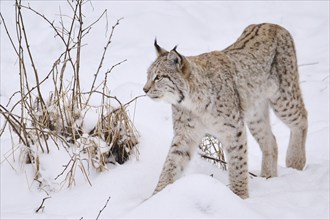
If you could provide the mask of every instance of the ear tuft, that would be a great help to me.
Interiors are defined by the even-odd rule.
[[[157,42],[157,39],[155,38],[154,44],[158,57],[166,53],[167,53],[169,52],[159,46]]]

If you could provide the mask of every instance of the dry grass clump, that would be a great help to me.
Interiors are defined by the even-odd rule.
[[[125,107],[120,107],[110,112],[103,118],[98,122],[98,125],[94,131],[92,131],[92,134],[102,137],[106,143],[111,149],[107,152],[103,153],[105,157],[110,159],[110,160],[118,162],[119,164],[123,164],[129,157],[132,152],[136,154],[137,149],[134,147],[138,144],[137,136],[137,132],[135,128],[126,111]]]
[[[82,112],[83,110],[76,105],[70,98],[69,92],[65,92],[61,97],[55,97],[52,92],[49,98],[46,103],[45,108],[42,108],[40,103],[37,98],[32,108],[34,120],[32,122],[32,126],[36,127],[36,123],[43,128],[49,130],[53,135],[58,136],[62,136],[69,143],[76,143],[76,140],[80,138],[83,132],[82,128],[84,120]]]
[[[218,167],[224,169],[222,170],[226,170],[226,162],[225,158],[224,151],[220,142],[214,137],[210,135],[206,135],[202,140],[202,142],[199,147],[203,152],[204,153],[200,155],[208,161],[214,164]]]
[[[9,130],[18,135],[19,143],[12,143],[20,148],[22,157],[25,162],[34,166],[35,178],[38,182],[42,181],[42,163],[40,159],[41,155],[57,150],[65,150],[70,158],[68,162],[64,164],[62,172],[56,176],[55,180],[62,176],[69,186],[74,185],[77,167],[81,172],[87,181],[91,184],[88,177],[92,167],[99,172],[107,170],[107,163],[117,163],[122,164],[129,159],[131,155],[138,155],[138,134],[127,112],[127,106],[131,103],[123,104],[115,97],[110,97],[107,86],[107,78],[114,68],[126,60],[117,63],[107,70],[102,69],[103,63],[108,47],[112,41],[112,37],[115,29],[119,24],[120,19],[113,25],[109,38],[103,50],[99,65],[96,71],[89,91],[83,93],[80,86],[81,58],[83,51],[82,46],[84,37],[89,34],[91,29],[101,18],[106,17],[106,9],[91,25],[86,25],[83,19],[87,16],[83,14],[84,0],[66,1],[72,12],[72,15],[60,15],[60,26],[56,26],[54,21],[50,21],[42,14],[30,7],[22,5],[20,0],[15,0],[16,24],[16,36],[12,37],[8,30],[4,19],[1,14],[1,21],[16,53],[19,61],[20,87],[18,92],[10,98],[10,102],[15,95],[20,95],[17,102],[6,106],[0,105],[0,114],[6,119],[0,134],[1,136],[8,124]],[[54,62],[47,76],[43,79],[39,79],[37,68],[26,31],[34,31],[25,29],[22,10],[30,11],[47,23],[55,33],[53,40],[58,40],[63,43],[65,49]],[[84,125],[88,119],[84,115],[92,108],[96,108],[100,113],[92,131],[85,130]],[[101,95],[101,105],[91,107],[89,102],[93,94]],[[47,97],[43,92],[42,86],[45,81],[51,81],[53,88]],[[104,73],[104,78],[100,85],[96,85],[97,79],[102,70]],[[110,100],[115,102],[120,106],[115,108],[110,105]],[[31,86],[28,81],[32,78],[36,84]],[[67,23],[62,21],[66,19],[72,19]],[[32,68],[26,68],[31,64]]]

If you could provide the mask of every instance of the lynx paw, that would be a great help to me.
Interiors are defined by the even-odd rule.
[[[292,168],[299,170],[303,170],[303,167],[304,169],[306,163],[306,159],[303,157],[301,158],[292,158],[286,159],[286,166]]]
[[[292,168],[299,170],[303,170],[304,166],[305,168],[306,160],[306,156],[304,152],[297,152],[292,151],[294,152],[289,152],[287,153],[286,162],[286,166]]]

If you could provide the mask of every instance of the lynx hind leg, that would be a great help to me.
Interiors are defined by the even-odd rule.
[[[278,45],[274,62],[275,64],[272,69],[272,73],[278,77],[279,85],[279,90],[271,99],[271,105],[275,113],[291,130],[290,139],[286,157],[286,166],[300,170],[304,168],[306,161],[305,145],[308,126],[307,117],[307,112],[305,108],[299,84],[299,77],[294,44],[289,33],[284,31],[279,35],[281,36]]]
[[[226,134],[226,138],[222,139],[221,141],[225,147],[226,154],[228,162],[229,182],[230,189],[239,196],[243,199],[249,198],[248,183],[248,166],[247,148],[246,131],[243,125],[238,129],[227,128],[231,132]]]
[[[261,176],[269,178],[269,177],[273,177],[277,176],[277,171],[278,149],[276,140],[272,132],[270,123],[269,114],[269,104],[267,100],[263,103],[258,105],[255,109],[255,111],[250,114],[247,118],[247,125],[252,135],[255,139],[259,145],[262,152]]]
[[[305,145],[307,133],[308,124],[307,119],[307,112],[302,101],[301,97],[296,99],[289,95],[288,95],[289,92],[281,95],[279,98],[272,102],[272,106],[276,115],[290,128],[290,138],[286,156],[286,166],[300,170],[304,168],[306,162],[306,158]]]

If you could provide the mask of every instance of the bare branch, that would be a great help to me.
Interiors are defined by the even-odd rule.
[[[24,145],[29,146],[29,143],[25,135],[24,139],[23,137],[19,131],[18,129],[21,128],[22,130],[23,126],[12,114],[11,115],[8,111],[4,106],[0,105],[0,113],[4,116],[6,120],[11,126],[14,130],[17,135],[18,135],[20,140],[22,141]]]
[[[297,65],[300,67],[305,66],[316,65],[320,63],[318,62],[311,62],[309,63],[305,63]]]
[[[227,164],[227,162],[219,159],[217,158],[216,158],[202,154],[200,154],[201,157],[212,160],[218,162],[220,162],[224,164]]]
[[[44,198],[43,198],[42,202],[38,208],[37,208],[35,212],[38,213],[41,209],[43,211],[45,207],[44,204],[44,202],[48,199],[52,197],[49,196]]]
[[[8,36],[13,48],[14,48],[15,52],[17,55],[19,54],[17,49],[12,39],[7,27],[4,19],[2,15],[2,13],[0,13],[0,16],[6,31],[7,35]]]
[[[34,61],[30,48],[28,41],[28,40],[24,24],[23,19],[23,17],[21,11],[21,5],[19,1],[18,10],[18,21],[21,25],[21,29],[23,34],[26,46],[33,70],[34,70],[35,78],[37,87],[38,97],[42,103],[42,107],[45,108],[45,103],[42,96],[39,85],[39,78],[38,74]]]
[[[99,73],[103,65],[103,62],[108,48],[111,43],[112,37],[115,29],[119,24],[119,22],[124,18],[119,18],[116,23],[112,26],[112,30],[109,37],[103,52],[98,68],[95,74],[94,75],[94,79],[92,83],[90,91],[94,90],[95,83]],[[120,63],[127,61],[125,60],[119,63],[118,63],[112,67],[110,71],[116,66],[122,64]],[[90,99],[90,95],[87,99],[86,104],[88,104]]]
[[[28,7],[23,5],[21,5],[21,7],[29,10],[33,12],[44,19],[48,24],[50,24],[53,29],[56,33],[56,36],[59,36],[63,43],[66,44],[65,40],[62,35],[61,35],[57,29],[54,25],[54,20],[53,22],[49,21],[50,20],[46,18],[45,15],[42,14],[35,10],[29,6]]]
[[[96,220],[98,220],[101,214],[106,207],[111,197],[109,195],[109,197],[106,202],[102,209],[100,210],[96,218]]]
[[[137,96],[128,102],[123,105],[126,106],[127,106],[136,100],[142,97],[146,97],[146,95],[139,95],[141,96]]]

